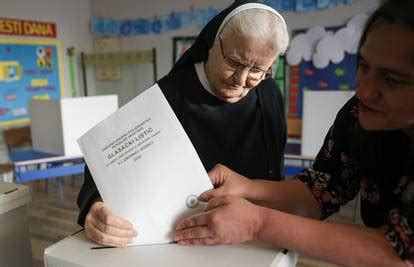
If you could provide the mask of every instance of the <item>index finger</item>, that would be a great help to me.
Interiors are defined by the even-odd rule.
[[[224,205],[227,205],[232,198],[231,196],[225,195],[226,196],[221,196],[210,199],[205,209],[206,212]]]
[[[199,200],[206,202],[210,201],[211,199],[216,197],[220,195],[221,191],[220,189],[211,189],[204,192],[199,196]]]
[[[193,227],[202,226],[206,226],[207,224],[207,218],[208,214],[204,213],[197,214],[187,218],[179,222],[176,227],[176,230],[180,230]]]

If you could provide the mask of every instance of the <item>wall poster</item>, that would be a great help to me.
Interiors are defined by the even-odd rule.
[[[29,121],[29,100],[33,98],[38,99],[60,99],[63,90],[60,42],[52,40],[30,40],[0,39],[0,126],[24,123]]]

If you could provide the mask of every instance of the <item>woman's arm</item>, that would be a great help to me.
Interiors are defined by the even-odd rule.
[[[235,172],[223,165],[217,164],[209,173],[210,178],[215,188],[200,195],[200,200],[207,201],[215,197],[226,195],[233,195],[243,197],[256,204],[279,210],[304,216],[314,218],[320,218],[321,214],[321,210],[318,203],[308,188],[300,180],[287,180],[278,182],[265,180],[251,180]]]
[[[233,196],[222,196],[210,200],[207,209],[202,213],[183,220],[177,226],[174,240],[183,245],[202,244],[206,245],[223,244],[234,244],[254,239],[298,252],[305,255],[335,263],[344,266],[406,266],[398,256],[382,233],[376,230],[359,226],[329,223],[290,214],[260,206],[255,205],[245,199]]]
[[[261,223],[255,239],[293,250],[301,254],[335,263],[342,266],[406,266],[393,249],[389,242],[381,231],[361,226],[342,224],[335,224],[306,218],[277,211],[263,208],[261,208]]]

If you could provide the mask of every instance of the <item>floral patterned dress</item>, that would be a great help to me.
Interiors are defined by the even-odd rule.
[[[360,191],[361,205],[361,216],[366,226],[382,229],[385,236],[401,258],[408,261],[414,259],[414,164],[409,151],[409,137],[401,131],[375,132],[368,133],[371,137],[367,139],[356,139],[364,130],[360,127],[357,116],[358,108],[358,101],[354,96],[339,112],[333,125],[329,131],[312,167],[304,170],[296,177],[307,185],[319,203],[323,211],[323,219],[339,211],[340,207],[357,196]],[[371,168],[364,168],[363,162],[370,162]],[[375,140],[377,146],[368,146]],[[362,144],[357,150],[358,144]],[[352,157],[359,154],[359,157]]]

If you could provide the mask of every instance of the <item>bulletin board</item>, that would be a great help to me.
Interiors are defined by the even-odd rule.
[[[0,39],[0,126],[24,123],[29,121],[29,100],[33,98],[38,99],[60,99],[63,90],[60,42],[52,40],[28,40],[6,39]]]
[[[340,49],[343,50],[343,58],[338,62],[334,63],[330,61],[323,67],[316,67],[313,61],[315,57],[316,50],[313,46],[311,60],[306,60],[302,59],[297,65],[290,65],[289,70],[289,87],[288,113],[290,118],[302,119],[303,115],[303,97],[305,91],[350,91],[354,90],[356,83],[355,77],[356,67],[357,55],[352,53],[347,52],[341,44],[341,40],[339,40],[335,43],[338,47],[331,46],[333,52]],[[325,38],[338,38],[336,33],[348,26],[341,27],[328,27],[324,28],[323,38],[314,38],[317,40],[322,40]],[[330,58],[332,54],[328,48],[318,54],[323,54],[325,58]],[[307,33],[310,30],[308,29],[294,31],[293,36]],[[297,52],[292,49],[292,53]]]
[[[322,69],[315,68],[311,62],[302,61],[299,66],[299,88],[300,88],[298,97],[299,109],[296,111],[299,118],[303,118],[303,96],[305,91],[328,91],[332,90],[343,91],[353,91],[356,83],[355,78],[357,56],[347,53],[342,61],[337,64],[329,64],[326,68]]]

